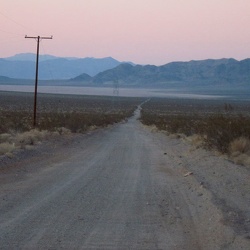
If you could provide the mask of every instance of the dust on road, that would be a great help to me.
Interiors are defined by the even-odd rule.
[[[78,135],[56,144],[50,143],[40,146],[18,161],[14,159],[6,161],[2,158],[0,172],[0,249],[166,249],[250,249],[250,194],[249,169],[238,166],[201,149],[195,150],[185,142],[170,138],[160,133],[153,133],[139,122],[140,108],[129,121],[111,128],[98,130],[88,135]],[[192,171],[192,175],[186,174]]]

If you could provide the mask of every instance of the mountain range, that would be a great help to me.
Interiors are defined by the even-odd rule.
[[[82,83],[90,83],[98,85],[109,84],[117,82],[121,85],[152,86],[161,86],[181,84],[204,85],[223,85],[227,84],[250,85],[250,59],[247,59],[240,61],[233,59],[223,59],[215,60],[210,59],[206,60],[185,62],[172,62],[159,67],[152,65],[144,65],[146,66],[139,65],[121,64],[114,68],[101,72],[93,77],[83,74],[71,80],[78,81],[82,81]]]
[[[80,74],[85,73],[92,76],[104,71],[115,67],[122,63],[110,57],[102,58],[83,58],[65,57],[67,58],[53,56],[49,55],[39,55],[39,79],[43,80],[68,79],[78,76]],[[0,76],[2,76],[19,79],[34,79],[35,75],[36,59],[36,55],[32,53],[23,53],[10,57],[4,58],[0,58]]]
[[[120,62],[110,57],[98,59],[94,58],[76,58],[72,57],[62,58],[49,55],[39,55],[39,79],[43,80],[47,79],[52,80],[70,80],[63,83],[68,84],[96,86],[104,86],[118,84],[122,86],[155,87],[165,87],[181,85],[190,86],[207,86],[222,85],[245,86],[250,86],[250,59],[238,61],[234,59],[212,59],[184,62],[172,62],[161,66],[147,65],[136,65],[132,63],[126,63]],[[8,77],[19,79],[34,79],[35,73],[35,66],[36,54],[19,54],[12,57],[0,59],[0,82],[8,82]]]

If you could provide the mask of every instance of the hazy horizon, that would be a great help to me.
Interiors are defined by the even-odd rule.
[[[111,58],[115,60],[119,61],[118,59],[111,56],[101,57],[89,57],[91,56],[85,57],[81,57],[63,56],[56,56],[52,54],[41,54],[40,52],[39,57],[39,61],[41,61],[41,57],[48,56],[54,57],[57,58],[62,58],[79,59],[84,59],[88,58],[93,59],[98,59]],[[185,62],[194,61],[211,60],[218,60],[229,59],[233,59],[238,61],[247,60],[245,59],[250,59],[250,57],[246,58],[245,58],[238,60],[234,58],[216,58],[218,59],[212,58],[207,58],[195,60],[193,59],[180,61],[172,61],[165,63],[162,64],[162,65],[170,63],[175,62]],[[34,62],[36,59],[36,53],[30,52],[25,53],[25,52],[23,53],[19,53],[5,57],[0,57],[2,59],[11,58],[15,58],[13,57],[19,56],[23,54],[24,55],[33,55],[34,57]],[[128,62],[129,63],[135,63],[131,61],[123,61],[124,63]],[[43,61],[46,60],[48,59],[43,59]],[[160,66],[162,66],[161,65],[157,65]],[[142,63],[141,65],[143,65]],[[149,63],[148,65],[150,65]],[[153,65],[152,63],[151,65]],[[50,58],[49,59],[50,61]]]

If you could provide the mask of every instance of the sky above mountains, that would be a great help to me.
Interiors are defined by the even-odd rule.
[[[43,40],[40,49],[40,54],[49,54],[57,56],[80,57],[93,57],[100,58],[110,56],[120,61],[132,61],[139,64],[150,64],[161,65],[173,61],[180,61],[199,60],[209,58],[233,58],[240,60],[250,57],[250,0],[244,0],[130,0],[49,0],[0,0],[0,57],[7,57],[19,53],[36,52],[36,41],[32,39],[25,39],[24,36],[48,36],[53,35],[53,40]]]

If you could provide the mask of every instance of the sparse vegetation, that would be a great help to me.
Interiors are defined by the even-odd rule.
[[[13,147],[23,147],[23,145],[33,145],[38,141],[43,139],[51,133],[62,134],[73,132],[80,132],[80,133],[100,127],[104,127],[121,121],[131,116],[136,108],[144,99],[140,98],[107,97],[93,96],[50,95],[45,94],[39,95],[38,99],[37,120],[37,126],[35,130],[32,128],[33,110],[33,94],[0,92],[0,149],[0,154],[12,151]]]
[[[13,150],[22,148],[28,148],[43,140],[59,133],[53,132],[54,133],[47,131],[40,131],[36,129],[32,129],[32,130],[24,132],[25,133],[15,133],[9,134],[5,133],[0,135],[0,155],[5,154],[11,153]]]
[[[71,130],[73,132],[82,132],[86,130],[91,126],[105,126],[122,121],[132,115],[137,105],[138,105],[144,100],[141,98],[105,97],[93,96],[82,96],[60,95],[47,95],[43,94],[38,96],[37,123],[37,129],[53,131],[60,127],[64,127]],[[33,109],[33,94],[26,94],[2,92],[0,97],[0,134],[12,132],[24,132],[32,129]]]
[[[131,116],[137,106],[146,99],[140,98],[105,97],[95,96],[45,95],[39,95],[38,99],[37,122],[37,127],[34,131],[32,127],[33,111],[33,95],[16,93],[0,92],[0,154],[10,153],[16,147],[21,148],[35,144],[39,141],[52,135],[67,134],[72,132],[76,132],[80,133],[119,122]],[[155,126],[157,129],[166,131],[177,136],[181,134],[186,136],[193,143],[197,145],[215,149],[230,156],[237,163],[244,164],[250,161],[250,110],[249,103],[236,101],[234,102],[226,103],[222,100],[199,100],[154,98],[143,105],[141,121],[146,125]]]
[[[236,151],[240,154],[245,154],[249,153],[250,146],[250,117],[248,104],[244,103],[238,103],[234,109],[232,104],[227,104],[225,110],[225,106],[222,101],[180,100],[179,101],[166,99],[153,99],[143,106],[141,121],[146,125],[155,125],[160,130],[165,130],[172,134],[183,134],[188,137],[196,135],[196,138],[199,138],[199,145],[202,137],[205,147],[213,148],[223,153],[234,155]]]

